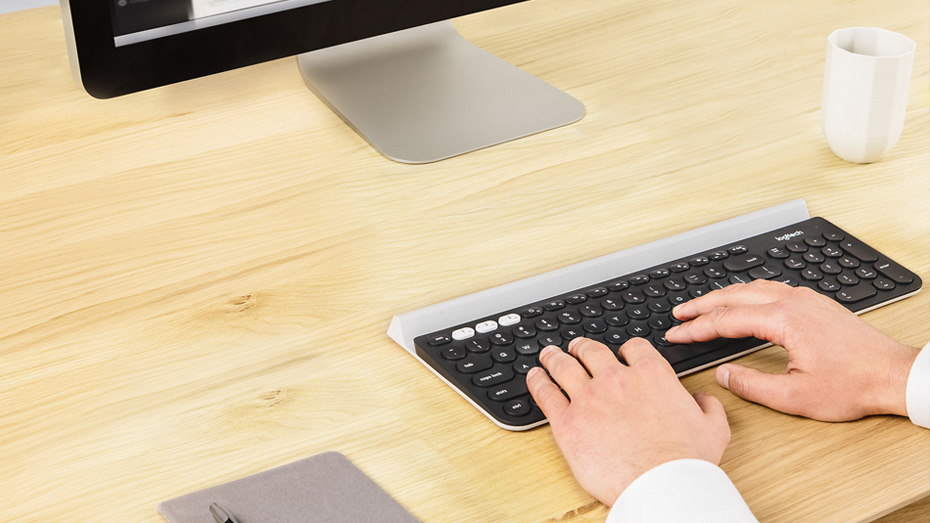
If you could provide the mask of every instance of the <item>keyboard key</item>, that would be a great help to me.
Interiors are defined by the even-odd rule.
[[[514,342],[514,338],[511,334],[504,332],[496,332],[491,335],[489,339],[492,344],[499,346],[505,346],[510,345]]]
[[[648,297],[653,298],[663,296],[666,294],[666,290],[663,285],[655,284],[650,284],[643,287],[643,293]]]
[[[844,255],[842,250],[838,248],[830,246],[827,246],[821,249],[821,253],[826,257],[831,258],[838,258]]]
[[[434,335],[428,339],[428,344],[431,346],[439,346],[450,343],[452,340],[449,336],[445,335]]]
[[[612,292],[620,292],[629,288],[630,285],[628,281],[624,280],[618,280],[607,285],[607,288]]]
[[[553,331],[557,330],[559,326],[558,322],[548,318],[543,318],[536,320],[535,327],[542,331]]]
[[[601,303],[605,310],[612,311],[619,310],[623,308],[624,304],[622,300],[618,300],[611,298],[605,298]]]
[[[804,241],[808,246],[813,247],[822,247],[826,245],[826,242],[822,236],[809,236],[805,237]]]
[[[608,289],[604,287],[595,287],[587,292],[587,296],[591,298],[599,298],[608,295]]]
[[[878,276],[877,272],[867,267],[861,267],[857,269],[855,274],[860,278],[869,280],[874,279]]]
[[[603,309],[595,305],[587,304],[580,309],[581,314],[587,318],[594,318],[599,317],[603,315]]]
[[[607,325],[605,321],[601,320],[591,320],[585,321],[582,325],[586,333],[595,334],[599,334],[604,333],[607,329]]]
[[[467,354],[465,349],[461,346],[456,345],[452,345],[443,349],[442,354],[443,358],[450,360],[458,360],[464,358]]]
[[[629,318],[623,313],[617,313],[613,314],[610,314],[605,317],[605,323],[611,326],[618,327],[626,325],[629,321]]]
[[[628,318],[634,320],[640,320],[648,318],[650,315],[649,307],[643,306],[630,307],[626,312]]]
[[[569,296],[565,299],[566,303],[574,305],[585,302],[588,298],[586,294],[577,293]]]
[[[860,262],[856,259],[849,256],[845,256],[839,260],[840,266],[847,268],[856,268],[860,266]]]
[[[526,325],[519,325],[513,328],[513,334],[517,337],[526,339],[535,337],[537,332],[535,326],[531,324]]]
[[[803,253],[807,251],[808,247],[804,244],[800,242],[788,242],[785,247],[790,251],[794,253]]]
[[[509,363],[515,361],[517,354],[515,348],[506,347],[504,348],[496,348],[490,352],[493,360],[500,363]]]
[[[524,399],[511,401],[504,406],[504,411],[512,416],[519,417],[529,414],[531,410],[528,400]]]
[[[488,320],[480,323],[476,325],[475,330],[479,333],[486,333],[498,329],[498,323],[492,320]]]
[[[469,352],[482,353],[488,351],[490,348],[490,344],[487,340],[481,339],[471,339],[466,342],[465,346]]]
[[[707,255],[707,256],[710,261],[720,261],[724,260],[730,256],[726,251],[715,251]]]
[[[808,267],[802,270],[800,274],[803,279],[810,281],[820,281],[823,277],[823,273],[818,270],[820,269]]]
[[[893,281],[885,278],[879,278],[873,281],[873,286],[877,289],[885,291],[893,290],[896,286]]]
[[[645,302],[645,296],[641,292],[637,291],[625,291],[621,296],[624,302],[631,304],[637,304]]]
[[[521,314],[524,318],[532,318],[543,314],[545,312],[541,307],[535,306],[534,307],[530,307],[524,310]]]
[[[840,243],[841,248],[861,261],[868,262],[873,262],[878,260],[878,253],[870,247],[855,240],[846,240]]]
[[[487,371],[476,375],[472,378],[472,382],[479,387],[489,387],[509,381],[514,378],[514,372],[508,368],[502,368],[504,369]]]
[[[876,289],[871,285],[863,283],[858,285],[846,288],[839,291],[835,295],[837,300],[843,303],[855,303],[871,297],[876,294]]]
[[[790,254],[788,250],[782,247],[773,247],[767,250],[767,254],[771,257],[775,259],[784,259],[789,258]]]
[[[817,264],[822,262],[826,259],[822,254],[816,251],[809,251],[803,255],[804,260],[809,263]]]
[[[649,276],[644,274],[640,274],[642,275],[637,275],[629,278],[629,282],[633,285],[642,285],[648,283],[650,280]]]
[[[563,311],[557,315],[558,319],[561,324],[573,325],[581,322],[581,316],[575,311],[571,310],[569,311]]]
[[[565,302],[561,300],[552,300],[543,305],[543,308],[547,311],[554,311],[559,310],[565,307]]]
[[[724,262],[724,267],[727,271],[736,272],[745,271],[763,264],[765,260],[762,256],[749,253],[731,257]]]
[[[818,288],[825,292],[834,292],[840,289],[842,287],[838,283],[832,280],[825,279],[818,283]]]
[[[473,337],[475,334],[475,330],[469,327],[465,327],[453,331],[452,336],[453,340],[464,340]]]
[[[701,273],[696,272],[694,273],[689,273],[684,277],[684,281],[689,284],[695,285],[699,285],[703,284],[707,282],[707,277]]]
[[[752,269],[749,271],[749,275],[754,279],[771,279],[780,276],[783,272],[774,265],[763,265]]]
[[[741,245],[736,245],[732,246],[727,249],[728,253],[732,255],[742,255],[748,252],[747,246]]]
[[[485,354],[470,354],[456,364],[456,368],[460,373],[471,374],[489,369],[493,366],[493,362],[489,356]]]
[[[845,286],[851,286],[856,285],[860,282],[859,278],[852,274],[843,274],[837,277],[838,283]]]
[[[510,326],[519,323],[521,319],[520,315],[513,313],[499,317],[498,322],[500,326]]]
[[[525,381],[514,380],[514,381],[499,385],[493,386],[488,392],[488,397],[495,401],[505,401],[528,393]]]
[[[551,345],[555,346],[559,346],[563,343],[561,337],[557,334],[547,334],[537,338],[537,342],[540,348],[543,348]]]
[[[732,284],[744,284],[748,283],[752,281],[752,279],[746,275],[734,274],[729,277],[728,281]]]
[[[611,328],[604,334],[605,340],[608,344],[621,345],[627,341],[628,341],[629,337],[624,331],[617,329]]]
[[[899,284],[911,284],[915,279],[910,275],[908,271],[896,263],[887,259],[883,259],[875,264],[875,269],[883,275],[893,281]]]
[[[533,355],[537,354],[540,350],[540,346],[534,341],[521,341],[516,343],[514,348],[519,354],[526,355]]]

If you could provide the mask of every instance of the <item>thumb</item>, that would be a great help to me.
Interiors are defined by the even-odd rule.
[[[716,371],[716,378],[719,384],[737,396],[746,400],[764,405],[783,412],[791,411],[790,397],[791,387],[789,383],[789,375],[781,374],[771,374],[737,364],[720,365]]]

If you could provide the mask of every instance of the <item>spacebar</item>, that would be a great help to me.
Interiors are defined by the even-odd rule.
[[[721,348],[726,345],[728,340],[721,338],[710,341],[679,345],[675,345],[668,347],[658,347],[659,352],[673,365]]]

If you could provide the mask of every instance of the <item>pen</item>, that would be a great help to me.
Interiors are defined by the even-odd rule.
[[[238,519],[230,513],[230,512],[214,502],[209,507],[210,511],[217,523],[240,523]]]

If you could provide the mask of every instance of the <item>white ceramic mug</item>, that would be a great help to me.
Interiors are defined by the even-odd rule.
[[[821,121],[824,134],[830,147],[837,156],[850,162],[869,163],[877,161],[895,145],[903,129],[915,46],[911,39],[898,33],[878,28],[853,27],[835,31],[828,38],[822,100]]]

